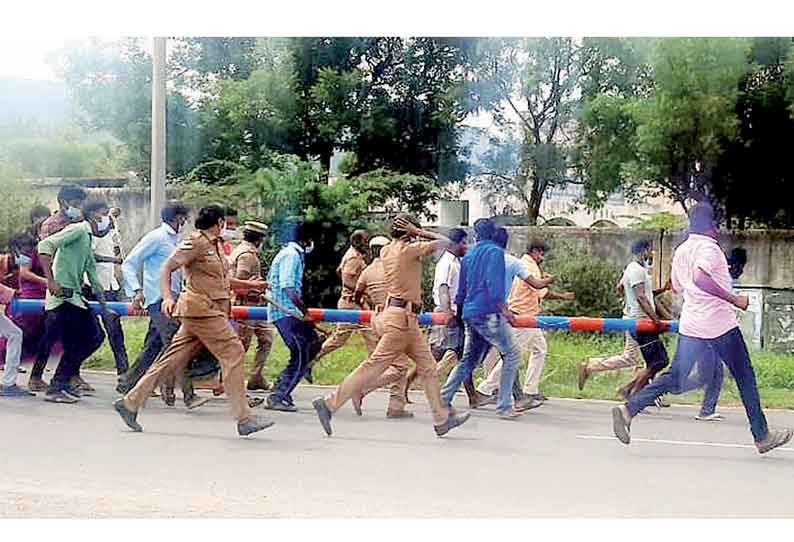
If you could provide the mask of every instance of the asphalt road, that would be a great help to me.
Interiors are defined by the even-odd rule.
[[[41,398],[0,399],[2,474],[0,478],[0,517],[243,517],[247,518],[314,517],[429,517],[433,518],[622,517],[793,517],[792,482],[794,475],[794,449],[790,444],[763,457],[756,453],[742,409],[722,409],[727,419],[721,423],[695,422],[695,407],[672,407],[640,416],[633,425],[632,444],[627,448],[611,436],[610,402],[554,399],[515,422],[495,418],[494,410],[476,410],[468,423],[442,439],[436,438],[422,394],[414,394],[416,419],[388,420],[384,417],[387,393],[376,392],[365,400],[363,418],[356,418],[348,404],[334,419],[334,437],[325,437],[309,401],[323,390],[302,386],[295,394],[300,413],[272,413],[277,426],[247,439],[238,438],[224,399],[218,399],[189,414],[178,400],[176,408],[168,408],[158,399],[152,399],[139,417],[145,433],[130,433],[110,406],[115,397],[113,376],[85,372],[84,377],[99,389],[97,395],[72,406],[46,403]],[[768,411],[770,426],[794,425],[794,411]],[[465,397],[455,399],[464,407]]]

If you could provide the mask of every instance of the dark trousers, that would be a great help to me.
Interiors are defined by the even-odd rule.
[[[79,375],[80,365],[99,348],[105,339],[105,335],[99,325],[98,318],[88,309],[81,308],[66,302],[50,312],[55,313],[62,340],[64,351],[50,384],[48,392],[64,390],[72,378]]]
[[[710,339],[702,339],[679,335],[677,349],[669,371],[657,377],[653,382],[631,397],[627,405],[630,414],[634,416],[643,409],[653,404],[656,398],[666,393],[680,394],[712,383],[717,370],[716,365],[724,361],[736,381],[755,442],[763,440],[768,434],[767,422],[762,410],[755,377],[748,351],[738,326],[718,338]]]
[[[293,404],[291,393],[309,369],[311,361],[316,357],[322,346],[320,339],[313,326],[293,317],[288,316],[278,320],[274,323],[290,353],[290,358],[287,365],[279,376],[271,400],[288,404]]]
[[[53,346],[60,338],[60,330],[55,311],[46,311],[43,320],[41,337],[38,342],[36,357],[34,364],[31,370],[31,378],[41,379],[49,359],[50,353]]]
[[[133,388],[148,370],[164,349],[170,343],[180,326],[179,321],[168,317],[162,313],[161,308],[162,300],[145,307],[149,318],[149,325],[142,350],[133,366],[122,376],[120,386],[127,391]],[[184,399],[188,399],[194,395],[191,380],[183,375],[179,377]],[[173,382],[166,382],[167,387],[173,390]]]
[[[104,328],[113,353],[118,376],[124,374],[128,369],[128,359],[120,316],[113,314],[101,312],[101,317],[102,323]],[[106,301],[111,302],[115,302],[120,301],[120,293],[116,291],[107,291],[104,293]]]

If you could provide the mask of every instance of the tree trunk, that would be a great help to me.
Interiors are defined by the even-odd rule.
[[[529,200],[527,206],[527,217],[530,226],[536,226],[544,192],[541,188],[541,180],[533,176],[532,188]]]

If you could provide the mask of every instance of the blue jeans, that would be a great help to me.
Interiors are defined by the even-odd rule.
[[[521,355],[519,347],[513,337],[511,326],[501,314],[495,313],[486,315],[465,319],[465,345],[462,359],[450,374],[448,379],[441,391],[442,404],[449,406],[455,394],[464,380],[472,375],[475,368],[481,364],[491,347],[495,347],[500,353],[503,361],[498,394],[497,410],[502,411],[509,410],[512,406],[511,396]]]
[[[678,346],[670,370],[656,378],[653,382],[631,397],[628,402],[627,407],[632,417],[645,408],[653,404],[656,398],[666,393],[680,394],[707,385],[707,392],[703,409],[709,408],[707,402],[715,404],[719,396],[719,387],[715,385],[721,360],[727,365],[737,384],[755,442],[763,440],[767,436],[768,430],[766,420],[761,407],[754,373],[744,339],[737,327],[714,339],[702,339],[679,335]]]
[[[290,352],[290,358],[287,365],[279,376],[271,397],[274,402],[280,402],[292,405],[293,401],[291,394],[299,382],[310,368],[310,364],[320,351],[322,344],[313,326],[294,317],[288,316],[276,320],[274,324]]]

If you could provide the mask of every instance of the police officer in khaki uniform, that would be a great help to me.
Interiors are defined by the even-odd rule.
[[[350,238],[350,246],[344,255],[341,262],[336,271],[342,281],[342,292],[337,304],[337,309],[348,309],[357,310],[362,308],[354,301],[354,292],[358,278],[367,265],[365,257],[370,234],[365,230],[361,229],[353,232]],[[361,331],[363,337],[368,350],[372,353],[377,343],[377,337],[371,330],[354,323],[338,323],[330,337],[325,340],[318,355],[312,362],[310,367],[317,363],[324,356],[345,345],[354,331]],[[312,383],[311,369],[305,376],[306,380]]]
[[[375,352],[347,377],[331,395],[315,399],[312,404],[327,435],[332,435],[331,419],[334,413],[358,391],[377,378],[402,355],[406,355],[416,363],[433,416],[435,431],[439,437],[468,420],[469,414],[458,415],[451,409],[442,405],[435,361],[419,327],[418,316],[421,310],[421,293],[422,259],[436,250],[445,250],[451,242],[446,237],[420,228],[417,220],[409,215],[400,213],[392,225],[393,241],[381,250],[381,256],[388,292],[385,310],[375,316],[373,324],[380,337]],[[432,240],[431,242],[413,242],[416,237]]]
[[[222,233],[225,228],[225,211],[220,205],[211,205],[200,210],[194,226],[198,231],[182,242],[162,266],[160,277],[160,287],[163,297],[162,310],[165,315],[179,317],[181,325],[175,336],[157,360],[130,392],[114,403],[114,407],[128,426],[135,431],[143,431],[136,416],[162,378],[182,370],[204,345],[220,362],[224,376],[224,381],[233,416],[237,421],[238,434],[244,436],[273,426],[272,421],[250,415],[244,388],[244,348],[228,318],[231,312],[230,285],[236,291],[265,290],[268,284],[263,280],[241,280],[227,277],[222,248]],[[186,279],[186,287],[175,302],[170,286],[172,272],[183,267]]]
[[[262,320],[239,320],[238,334],[244,349],[247,353],[254,335],[258,341],[253,365],[247,383],[247,390],[252,391],[260,390],[265,391],[271,388],[262,374],[274,340],[274,329],[269,322]],[[262,280],[261,263],[258,255],[259,247],[267,232],[267,226],[259,222],[248,221],[244,223],[243,234],[243,240],[232,252],[229,258],[230,262],[230,277],[241,280]],[[235,303],[239,305],[261,305],[261,294],[252,291],[248,294],[236,294]]]
[[[391,384],[390,391],[390,397],[387,409],[387,418],[396,419],[413,417],[413,413],[405,409],[406,403],[404,389],[406,385],[406,377],[410,359],[405,355],[401,355],[387,370],[374,381],[366,384],[364,389],[356,392],[351,398],[351,402],[357,415],[362,416],[361,405],[363,397],[372,391]],[[382,236],[377,236],[370,241],[370,250],[375,257],[371,264],[364,269],[357,282],[354,294],[355,303],[364,308],[380,311],[385,306],[388,290],[383,263],[380,257],[380,252],[383,247],[390,243],[390,238]],[[371,346],[367,340],[368,354],[372,355],[377,345],[377,336],[375,336],[375,344]]]

